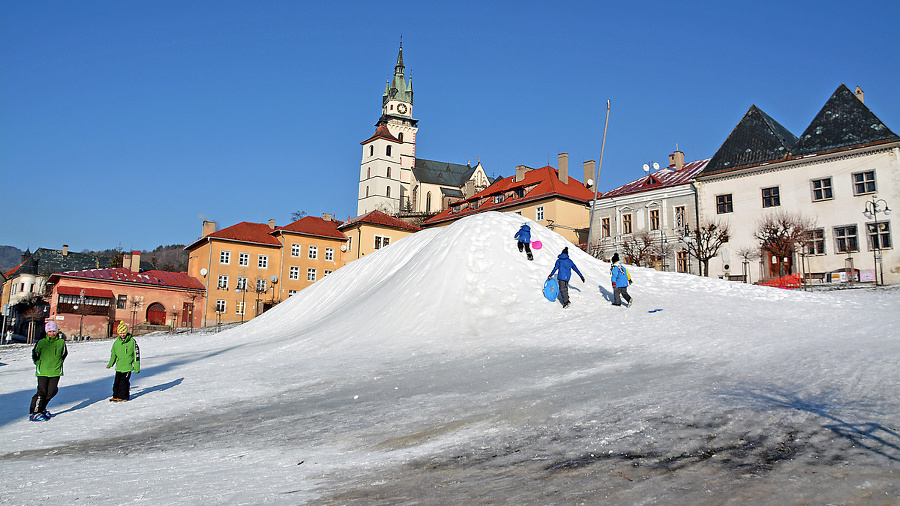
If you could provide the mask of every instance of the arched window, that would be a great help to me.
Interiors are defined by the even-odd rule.
[[[426,213],[430,213],[431,211],[431,204],[432,196],[431,192],[428,192],[426,196]]]
[[[367,168],[367,178],[371,178],[371,168]]]
[[[387,145],[386,148],[386,153],[385,151],[386,156],[391,156],[391,145]]]
[[[403,142],[404,138],[403,134],[401,131],[398,135],[398,140],[401,142]]]
[[[386,189],[386,197],[388,197],[388,199],[391,195],[391,188],[389,185]]]
[[[374,147],[375,146],[371,145],[369,147],[369,156],[373,156],[374,154]]]
[[[387,178],[389,178],[390,180],[391,174],[391,169],[389,166],[387,169]]]
[[[369,195],[369,188],[367,185],[366,190],[366,197],[370,196]]]

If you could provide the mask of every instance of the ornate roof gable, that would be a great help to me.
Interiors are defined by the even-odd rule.
[[[781,160],[790,156],[790,150],[797,141],[797,137],[753,104],[709,162],[701,174],[713,174],[733,170],[738,168]]]
[[[814,153],[821,153],[882,142],[900,140],[900,138],[885,126],[857,96],[842,83],[826,103],[800,137],[792,152],[792,156],[802,156]]]

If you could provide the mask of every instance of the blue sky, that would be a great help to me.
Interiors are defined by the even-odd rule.
[[[392,74],[401,35],[407,72],[415,91],[414,116],[419,119],[418,157],[457,163],[481,161],[490,176],[511,176],[516,165],[556,166],[558,152],[569,152],[572,172],[579,175],[582,160],[599,159],[607,99],[612,105],[599,189],[609,190],[642,175],[641,165],[654,160],[664,165],[677,144],[689,160],[711,157],[753,103],[799,136],[840,83],[864,89],[867,106],[896,133],[900,133],[900,40],[896,30],[900,3],[892,1],[830,2],[401,2],[16,2],[0,0],[0,244],[22,248],[145,249],[197,240],[203,218],[225,227],[243,221],[289,223],[293,211],[346,219],[355,214],[362,141],[373,133],[385,83]]]

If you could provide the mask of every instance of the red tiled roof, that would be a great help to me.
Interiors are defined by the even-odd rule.
[[[675,171],[670,168],[665,168],[602,194],[602,198],[606,198],[636,193],[663,188],[672,187],[688,183],[705,168],[710,160],[706,159],[687,163],[679,171]]]
[[[506,177],[498,180],[487,188],[469,198],[459,201],[455,206],[462,206],[459,212],[451,213],[454,205],[426,221],[425,225],[438,223],[448,220],[453,220],[476,213],[493,210],[497,210],[537,200],[553,198],[561,198],[578,201],[587,204],[594,196],[594,192],[586,187],[579,181],[572,177],[568,177],[568,184],[559,180],[557,169],[549,166],[538,169],[532,169],[525,173],[522,181],[515,181],[515,176]],[[502,202],[494,203],[495,196],[519,189],[525,189],[532,187],[521,198],[504,198]],[[476,209],[470,209],[467,204],[484,200]]]
[[[113,268],[111,269],[95,269],[80,271],[70,271],[51,275],[49,282],[54,283],[60,278],[87,279],[137,284],[154,285],[164,287],[182,288],[204,290],[204,285],[200,281],[184,272],[172,272],[153,270],[138,273],[125,268]]]
[[[421,228],[377,210],[374,210],[370,212],[350,219],[337,228],[344,229],[358,223],[364,223],[412,231],[414,232],[423,230]]]
[[[326,237],[344,240],[349,239],[338,229],[342,222],[335,220],[327,220],[318,217],[306,216],[284,227],[277,227],[275,231],[284,231],[322,237]]]
[[[381,138],[392,142],[401,143],[401,141],[392,135],[385,124],[381,124],[383,125],[378,126],[373,136],[359,144],[363,145],[377,138]]]
[[[86,297],[109,298],[114,298],[112,291],[108,290],[89,288],[84,288],[65,286],[61,286],[56,289],[59,294],[72,295],[80,296],[83,290]]]
[[[267,224],[263,224],[247,222],[242,222],[209,234],[184,248],[189,249],[201,242],[210,238],[246,242],[280,247],[281,243],[277,239],[270,234],[274,231]]]

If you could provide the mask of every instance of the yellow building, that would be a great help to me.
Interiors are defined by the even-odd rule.
[[[515,176],[498,179],[492,185],[470,197],[451,204],[449,208],[423,223],[423,227],[446,226],[461,218],[477,213],[488,211],[513,212],[524,216],[553,230],[571,242],[583,248],[586,246],[589,223],[589,204],[594,195],[594,190],[568,175],[568,154],[562,152],[559,156],[559,169],[548,166],[539,169],[517,166]],[[593,177],[594,161],[584,162],[585,181]]]
[[[347,263],[380,249],[422,229],[414,225],[388,215],[380,211],[376,210],[360,216],[354,217],[340,225],[338,229],[348,237],[347,251],[344,258]]]
[[[204,222],[202,237],[185,248],[189,252],[188,273],[203,282],[207,290],[206,307],[200,308],[203,326],[249,320],[344,265],[348,237],[338,230],[340,223],[327,214],[320,218],[307,216],[284,227],[276,227],[273,219],[267,224],[244,222],[216,231],[214,222]]]

